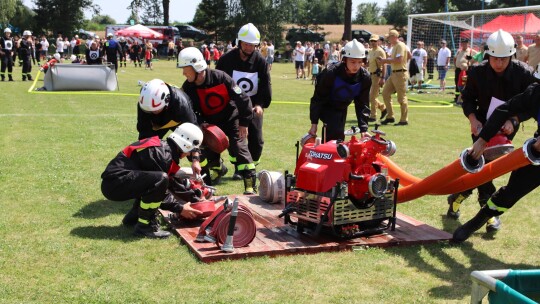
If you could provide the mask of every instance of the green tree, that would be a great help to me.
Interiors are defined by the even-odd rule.
[[[487,8],[499,8],[514,7],[525,6],[525,1],[521,0],[492,0],[484,7]],[[529,0],[527,1],[528,5],[538,5],[540,4],[540,0]]]
[[[381,10],[375,1],[371,3],[362,3],[358,5],[356,11],[356,15],[354,21],[355,24],[383,24],[382,21],[381,14],[380,16]]]
[[[91,18],[90,22],[103,25],[114,24],[116,24],[116,20],[111,17],[112,16],[106,15],[96,15]]]
[[[165,19],[162,9],[165,4],[167,11],[166,23],[168,24],[169,15],[169,1],[165,0],[132,0],[130,4],[127,8],[131,10],[131,15],[128,21],[133,19],[133,20],[139,21],[135,23],[143,23],[149,25],[158,25],[164,23]],[[138,18],[131,18],[135,16]]]
[[[16,0],[16,8],[11,21],[10,20],[10,24],[16,28],[21,32],[27,29],[34,31],[35,28],[34,23],[34,19],[35,13],[28,7],[23,4],[21,0]]]
[[[94,15],[98,14],[100,10],[99,6],[95,5],[92,0],[33,0],[35,5],[34,11],[36,14],[34,18],[36,24],[40,26],[39,31],[43,33],[51,32],[54,33],[70,33],[81,27],[84,22],[84,10],[90,10]]]
[[[191,24],[196,27],[204,29],[209,33],[213,33],[215,41],[224,39],[222,37],[230,36],[231,27],[229,22],[229,18],[228,4],[226,0],[202,0],[198,6],[193,20]]]
[[[384,8],[382,13],[383,17],[387,20],[387,24],[393,25],[398,31],[402,31],[407,24],[408,20],[408,16],[410,13],[410,8],[406,0],[396,0],[392,2],[387,1],[386,7]]]
[[[0,24],[4,27],[9,23],[14,21],[15,20],[11,18],[14,16],[16,8],[17,8],[17,1],[15,0],[4,0],[0,1]]]

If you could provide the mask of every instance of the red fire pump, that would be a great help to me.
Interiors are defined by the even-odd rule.
[[[385,164],[377,160],[378,153],[389,157],[395,153],[396,147],[394,143],[381,137],[386,134],[378,129],[371,132],[375,135],[358,138],[354,135],[360,133],[358,128],[354,127],[344,133],[352,136],[348,142],[333,140],[322,144],[319,138],[314,142],[305,141],[301,151],[298,156],[299,145],[297,142],[297,162],[294,175],[285,173],[286,193],[285,207],[280,217],[284,217],[285,223],[295,225],[298,232],[310,232],[317,236],[323,228],[342,238],[348,238],[379,233],[389,228],[395,229],[396,215],[396,194],[399,180],[391,180],[387,175],[388,170]],[[290,217],[297,218],[295,223]]]

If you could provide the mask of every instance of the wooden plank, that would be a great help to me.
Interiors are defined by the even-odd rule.
[[[387,247],[430,243],[443,241],[451,239],[452,235],[446,232],[435,228],[404,214],[397,212],[396,231],[386,230],[381,234],[345,240],[341,240],[333,235],[322,234],[317,237],[305,234],[300,234],[292,227],[284,224],[283,219],[278,217],[283,207],[282,205],[265,203],[257,196],[238,196],[239,200],[252,211],[256,223],[257,233],[252,243],[242,248],[235,248],[234,253],[226,253],[221,251],[216,244],[208,243],[200,243],[195,241],[200,226],[203,221],[184,221],[177,223],[171,223],[167,218],[168,211],[161,211],[169,224],[180,238],[201,261],[207,263],[227,259],[237,259],[260,256],[272,256],[296,254],[309,254],[328,251],[337,251],[350,250],[354,247],[362,246],[369,247]]]

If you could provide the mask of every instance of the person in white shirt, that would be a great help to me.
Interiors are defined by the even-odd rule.
[[[296,44],[295,51],[294,49],[293,55],[295,62],[295,66],[297,77],[295,78],[299,79],[303,78],[306,79],[305,71],[304,70],[305,48],[300,41],[297,41]]]
[[[441,40],[440,44],[441,46],[438,52],[437,59],[437,68],[439,75],[440,84],[440,88],[439,93],[444,93],[445,89],[445,84],[446,84],[445,80],[446,74],[448,70],[451,56],[451,51],[447,48],[447,44],[445,40]]]
[[[410,81],[413,88],[415,83],[419,84],[418,85],[418,93],[421,93],[422,84],[424,80],[424,75],[427,62],[427,52],[424,48],[424,41],[417,41],[417,48],[412,51],[412,58],[414,58],[419,71],[420,72],[414,75],[411,75]]]
[[[275,48],[272,42],[273,41],[268,41],[267,53],[267,57],[266,59],[268,66],[268,70],[270,73],[272,66],[274,60]]]
[[[59,54],[61,58],[63,58],[64,52],[64,41],[61,34],[58,34],[58,37],[56,41],[56,53],[58,53]]]

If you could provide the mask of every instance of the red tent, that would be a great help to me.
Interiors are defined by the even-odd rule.
[[[116,31],[115,35],[118,37],[119,36],[132,37],[136,37],[146,39],[163,39],[163,34],[160,33],[140,24],[135,25],[121,30]]]
[[[540,18],[536,17],[533,13],[526,13],[528,14],[510,15],[501,15],[481,26],[477,27],[473,30],[465,30],[459,35],[464,38],[470,38],[472,33],[474,38],[487,38],[492,33],[501,29],[513,35],[521,34],[525,36],[535,34],[540,31]]]

